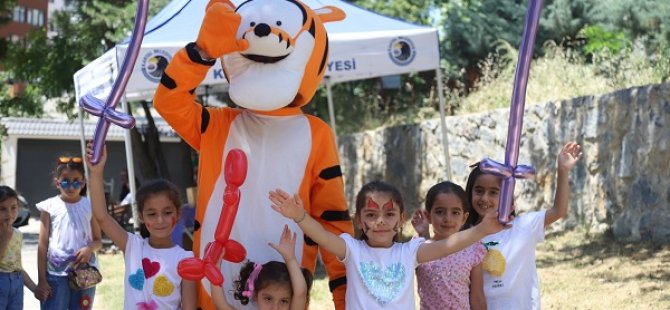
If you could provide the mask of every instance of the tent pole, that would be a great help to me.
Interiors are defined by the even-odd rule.
[[[85,128],[83,115],[83,111],[81,107],[78,107],[78,117],[80,125],[80,142],[81,152],[82,156],[86,156],[86,145]],[[87,165],[84,165],[85,173],[85,178],[89,180],[89,173]]]
[[[445,157],[445,165],[446,169],[447,177],[450,181],[452,179],[452,175],[451,164],[448,145],[448,138],[446,125],[445,104],[444,91],[442,81],[441,69],[437,67],[436,72],[436,80],[437,88],[439,99],[439,104],[442,136],[444,157]]]
[[[331,88],[332,84],[329,78],[326,78],[325,81],[327,93],[327,98],[329,113],[330,122],[335,138],[335,142],[337,147],[338,145],[338,139],[336,125],[336,121],[335,117],[333,101],[332,96],[332,90]]]
[[[136,191],[135,174],[131,136],[130,129],[126,129],[124,132],[124,140],[126,157],[128,176],[129,185],[130,193],[132,200],[131,208],[133,219],[133,224],[135,232],[140,232],[140,224],[139,215],[137,211],[137,204],[135,198]],[[125,113],[129,113],[129,106],[126,99],[125,94],[121,101],[122,109]]]

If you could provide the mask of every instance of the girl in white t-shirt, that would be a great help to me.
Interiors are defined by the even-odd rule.
[[[347,309],[415,309],[414,296],[414,270],[418,264],[438,259],[460,250],[480,240],[485,236],[503,229],[496,219],[496,214],[487,215],[479,226],[457,233],[446,239],[426,244],[424,238],[417,238],[405,243],[396,242],[404,219],[404,209],[401,193],[394,187],[384,182],[376,181],[364,185],[357,195],[355,215],[359,238],[355,239],[349,234],[336,235],[326,230],[304,210],[300,197],[296,194],[292,196],[281,190],[271,191],[269,196],[274,210],[295,221],[309,238],[335,255],[346,265],[347,287],[345,302]]]
[[[177,274],[177,266],[179,261],[193,256],[192,252],[186,251],[172,241],[171,236],[180,215],[180,200],[178,188],[167,180],[160,179],[147,182],[137,191],[136,198],[139,217],[149,234],[148,239],[125,231],[113,217],[106,212],[103,184],[103,175],[106,158],[106,149],[104,149],[99,163],[94,165],[90,161],[92,154],[92,144],[87,145],[87,163],[90,174],[90,192],[93,208],[93,213],[103,231],[124,253],[125,266],[124,287],[124,310],[145,309],[196,309],[196,282],[184,280]]]
[[[512,219],[512,228],[486,237],[482,241],[489,251],[483,261],[484,277],[484,291],[489,309],[540,309],[540,297],[535,259],[535,246],[544,239],[545,228],[566,215],[568,209],[569,191],[569,184],[568,175],[581,155],[580,147],[577,143],[571,142],[565,145],[558,155],[557,185],[553,207],[547,211],[529,212]],[[475,225],[492,213],[497,213],[501,183],[501,179],[493,175],[484,173],[477,164],[468,177],[466,193],[472,207],[475,212],[471,212],[468,221],[471,225]]]
[[[40,213],[41,226],[39,235],[38,250],[38,281],[37,290],[40,294],[49,296],[41,302],[41,309],[91,309],[95,293],[95,287],[82,290],[72,290],[68,284],[68,272],[80,264],[89,264],[98,267],[98,263],[94,253],[102,247],[100,229],[97,222],[93,219],[89,199],[81,195],[86,183],[84,167],[81,157],[63,157],[58,158],[54,173],[54,183],[59,191],[58,195],[43,201],[36,205]]]

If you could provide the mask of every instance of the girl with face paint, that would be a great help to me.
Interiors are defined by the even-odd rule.
[[[186,251],[172,241],[171,236],[180,215],[180,202],[179,191],[175,185],[166,180],[160,179],[147,182],[136,193],[137,206],[142,223],[148,233],[148,238],[143,238],[135,234],[125,231],[115,219],[107,213],[103,184],[103,173],[107,154],[105,148],[98,164],[92,164],[92,144],[88,143],[86,160],[90,173],[90,192],[94,218],[99,222],[103,232],[124,252],[125,268],[124,286],[125,292],[124,309],[196,309],[196,284],[192,281],[182,280],[177,271],[178,261],[193,256],[192,251]]]
[[[269,196],[273,209],[288,218],[294,220],[309,238],[335,255],[345,264],[347,275],[346,309],[415,309],[414,296],[414,278],[413,273],[418,264],[435,260],[461,250],[488,235],[502,230],[503,226],[499,224],[495,212],[487,215],[480,224],[468,230],[456,233],[449,238],[429,243],[422,238],[413,239],[406,243],[396,242],[404,219],[404,207],[400,192],[393,186],[383,182],[376,181],[366,184],[359,192],[356,199],[355,222],[358,226],[357,239],[348,234],[335,235],[324,229],[321,223],[311,217],[303,208],[301,198],[296,194],[292,196],[279,189],[270,192]]]

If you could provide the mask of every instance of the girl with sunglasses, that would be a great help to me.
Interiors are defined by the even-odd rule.
[[[84,165],[81,157],[59,157],[54,172],[54,183],[60,194],[36,204],[40,214],[41,227],[39,236],[38,251],[38,291],[43,292],[48,296],[41,304],[41,309],[91,309],[95,293],[95,287],[77,291],[70,288],[68,284],[68,272],[82,264],[89,264],[98,268],[98,263],[94,253],[101,248],[101,233],[97,222],[92,215],[91,202],[82,193],[86,184]]]

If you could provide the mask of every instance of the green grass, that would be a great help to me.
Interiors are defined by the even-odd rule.
[[[103,276],[103,281],[96,287],[96,294],[94,302],[94,309],[123,309],[124,297],[124,280],[125,276],[124,259],[123,255],[120,251],[119,254],[105,254],[97,256],[99,259],[101,272]]]

